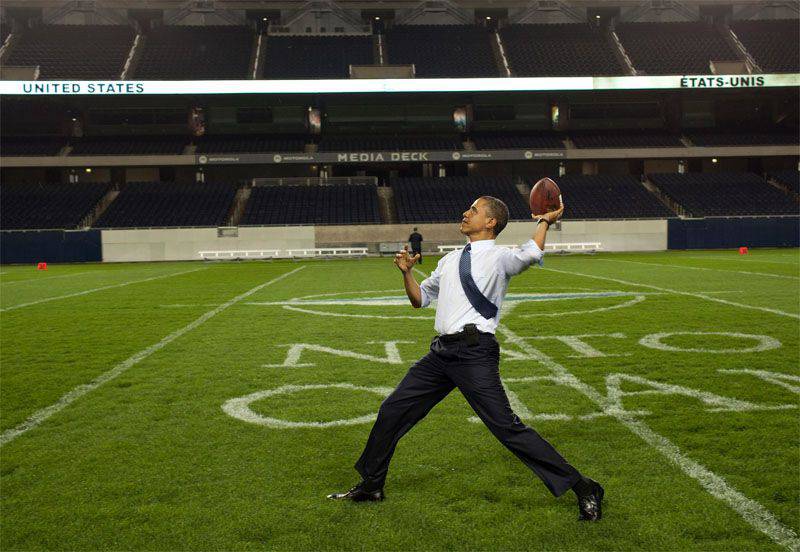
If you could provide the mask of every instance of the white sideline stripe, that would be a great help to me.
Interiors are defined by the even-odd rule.
[[[682,265],[677,265],[658,263],[653,263],[616,259],[608,259],[598,258],[594,260],[606,262],[614,262],[635,264],[667,268],[697,270],[722,272],[770,277],[795,280],[800,280],[800,277],[794,276],[769,273],[736,270],[720,269],[705,267],[698,267]]]
[[[98,387],[120,375],[130,368],[185,334],[198,327],[227,308],[268,286],[281,280],[305,268],[302,266],[257,286],[202,315],[189,324],[165,337],[158,342],[130,357],[94,379],[90,383],[77,386],[60,398],[57,402],[34,413],[26,420],[14,428],[4,431],[0,437],[0,446],[4,445],[26,432],[36,427],[53,415],[59,412],[76,400]]]
[[[38,278],[38,277],[24,279],[22,280],[16,280],[1,282],[2,285],[10,285],[23,283],[36,282],[44,280],[56,279],[61,278],[71,277],[88,273],[95,272],[99,274],[103,272],[89,271],[84,271],[62,275],[54,276],[50,276]]]
[[[109,289],[123,287],[134,284],[185,274],[194,272],[208,268],[207,266],[194,269],[166,274],[143,279],[130,281],[91,289],[79,292],[59,296],[51,297],[31,302],[14,305],[0,309],[0,312],[5,312],[52,301],[90,294],[96,292]]]
[[[550,268],[544,268],[543,270],[572,275],[585,277],[613,282],[625,285],[644,287],[668,293],[693,297],[728,305],[742,308],[762,311],[797,319],[800,319],[800,314],[791,313],[771,308],[744,304],[710,296],[706,294],[682,291],[640,283],[627,281],[608,277],[587,274]]]
[[[757,259],[744,261],[743,259],[726,257],[722,255],[717,256],[711,255],[706,256],[687,256],[683,258],[705,259],[718,260],[733,262],[748,263],[755,262],[769,264],[791,265],[796,267],[800,267],[799,262],[781,261],[772,261]],[[790,258],[789,256],[785,256],[785,258]],[[798,258],[796,255],[794,258]]]
[[[753,527],[765,534],[777,543],[791,550],[800,549],[800,540],[792,529],[784,525],[768,510],[759,503],[749,498],[734,488],[722,478],[682,453],[679,448],[663,436],[656,433],[646,424],[632,417],[631,413],[607,408],[607,399],[592,387],[578,379],[565,368],[515,334],[502,323],[497,327],[509,342],[513,343],[550,370],[562,381],[569,382],[570,386],[580,392],[659,452],[682,470],[685,474],[699,482],[706,491],[716,498],[724,502]]]

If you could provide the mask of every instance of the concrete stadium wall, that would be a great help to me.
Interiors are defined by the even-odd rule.
[[[265,249],[315,248],[314,226],[293,226],[291,227],[239,227],[237,237],[217,237],[217,228],[164,229],[102,230],[102,237],[103,260],[108,262],[199,260],[198,251],[205,250],[242,250]]]
[[[405,242],[415,225],[395,224],[391,225],[303,226],[277,227],[239,227],[237,237],[217,237],[217,228],[102,230],[103,261],[112,262],[196,260],[200,250],[278,249],[347,246],[365,246],[376,253],[380,242]],[[663,250],[667,249],[667,220],[643,220],[639,221],[564,221],[559,229],[552,229],[548,236],[549,243],[600,242],[604,251],[642,251]],[[425,251],[436,251],[438,245],[463,243],[465,238],[459,232],[457,223],[440,224],[416,224],[425,239],[424,246]],[[498,241],[500,245],[516,245],[529,239],[535,227],[532,222],[510,222]]]
[[[667,220],[627,220],[625,221],[563,221],[560,229],[553,228],[548,234],[548,243],[600,242],[604,251],[652,251],[665,250],[667,246]],[[416,224],[333,226],[317,226],[315,232],[317,245],[326,247],[356,245],[368,246],[375,250],[379,242],[404,242],[415,226],[424,238],[423,249],[427,251],[435,251],[438,245],[458,244],[465,241],[458,229],[458,222],[444,224]],[[533,222],[510,222],[498,239],[499,245],[515,245],[530,239],[534,229]]]

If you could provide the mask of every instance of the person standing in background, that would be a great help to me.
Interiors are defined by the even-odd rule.
[[[422,245],[423,239],[422,235],[418,233],[416,226],[410,236],[409,235],[408,241],[411,245],[412,251],[413,256],[419,255],[418,263],[422,265]]]

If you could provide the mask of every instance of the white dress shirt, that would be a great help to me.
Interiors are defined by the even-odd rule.
[[[471,271],[473,279],[481,293],[498,308],[496,316],[491,319],[486,319],[473,308],[463,289],[459,274],[459,263],[464,248],[450,252],[439,261],[435,270],[420,285],[422,307],[427,307],[433,300],[438,298],[435,321],[435,330],[440,335],[460,332],[466,324],[474,323],[481,332],[494,333],[499,323],[500,310],[511,277],[522,272],[534,263],[541,263],[544,254],[532,239],[514,249],[494,245],[496,240],[480,240],[471,243]]]

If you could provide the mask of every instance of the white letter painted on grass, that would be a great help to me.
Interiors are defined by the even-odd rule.
[[[273,389],[256,392],[245,396],[228,400],[222,406],[222,410],[229,415],[243,421],[272,428],[282,429],[289,428],[324,428],[362,424],[374,421],[377,416],[377,412],[354,418],[336,420],[325,422],[318,421],[310,422],[298,422],[260,415],[252,410],[250,406],[253,402],[274,396],[295,393],[305,390],[320,389],[342,389],[374,393],[382,397],[386,397],[392,392],[392,388],[382,387],[366,387],[345,383],[336,384],[286,385]]]
[[[615,413],[626,413],[622,402],[624,397],[642,395],[680,395],[696,399],[708,406],[707,411],[714,412],[734,411],[738,412],[749,411],[794,409],[797,405],[763,405],[721,396],[708,392],[675,385],[658,382],[632,375],[616,373],[606,376],[607,398],[606,410]],[[625,381],[649,388],[641,391],[624,391],[620,388]]]
[[[584,338],[595,337],[610,337],[619,339],[627,337],[623,333],[613,333],[611,334],[592,334],[570,335],[536,336],[524,338],[527,339],[535,339],[539,340],[550,339],[554,339],[566,345],[579,354],[570,356],[570,358],[593,358],[619,356],[624,355],[603,353],[585,341]]]
[[[337,356],[387,364],[403,364],[397,345],[399,343],[414,343],[410,341],[393,340],[395,341],[386,341],[368,342],[368,344],[384,344],[385,355],[383,357],[336,349],[329,347],[315,344],[301,343],[290,344],[286,357],[283,363],[279,364],[264,364],[263,367],[286,367],[291,368],[315,366],[315,363],[300,363],[302,353],[306,350],[329,354]]]
[[[652,349],[674,352],[730,353],[738,353],[761,352],[781,347],[781,342],[774,338],[766,335],[736,333],[728,332],[667,332],[663,333],[650,334],[640,339],[639,344]],[[736,340],[754,340],[758,342],[757,344],[749,347],[739,348],[717,349],[699,348],[685,348],[677,347],[663,343],[663,339],[668,337],[680,335],[702,336],[713,335],[730,337]]]
[[[793,375],[777,372],[762,370],[736,369],[719,369],[718,372],[736,374],[747,374],[752,375],[762,380],[782,387],[796,394],[800,394],[800,386],[791,384],[800,384],[800,377]]]

